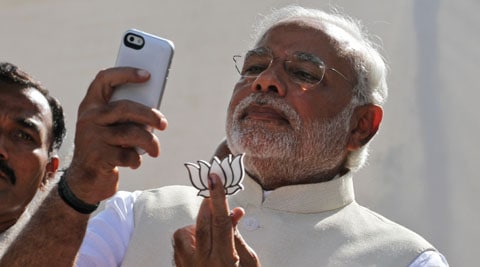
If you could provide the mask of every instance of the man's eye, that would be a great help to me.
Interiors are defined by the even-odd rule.
[[[15,139],[20,140],[22,140],[32,142],[34,141],[34,138],[29,134],[24,131],[18,130],[20,131],[16,131],[14,134]]]
[[[324,70],[317,65],[309,62],[299,61],[287,61],[286,66],[289,74],[292,78],[298,82],[310,84],[315,84],[319,83],[322,79],[324,74]]]
[[[293,70],[291,74],[299,81],[307,83],[314,84],[318,83],[321,79],[321,76],[317,75],[318,74],[311,73],[301,70]]]
[[[268,65],[262,64],[255,64],[257,65],[253,65],[245,66],[242,72],[242,75],[250,76],[251,75],[257,75],[261,73],[262,72],[267,69]]]

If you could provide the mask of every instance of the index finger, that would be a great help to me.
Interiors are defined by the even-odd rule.
[[[115,67],[100,71],[90,85],[80,107],[89,104],[103,104],[108,103],[114,91],[115,87],[128,83],[141,83],[146,81],[150,78],[150,74],[148,71],[140,69],[128,67]]]
[[[100,125],[109,125],[123,123],[134,123],[142,125],[147,125],[159,130],[163,130],[167,128],[168,124],[166,117],[157,109],[148,107],[142,104],[133,101],[125,100],[119,100],[121,101],[116,101],[95,109],[86,110],[78,114],[84,119],[91,120]]]
[[[230,216],[230,212],[226,197],[225,191],[222,183],[220,179],[217,175],[213,174],[210,177],[211,184],[210,189],[210,193],[211,199],[209,203],[210,205],[212,220],[212,238],[213,244],[218,244],[213,249],[223,249],[226,247],[233,247],[234,242],[232,218]]]

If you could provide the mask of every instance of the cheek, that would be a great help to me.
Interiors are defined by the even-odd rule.
[[[231,96],[228,108],[228,114],[230,117],[233,113],[235,108],[239,103],[242,100],[246,97],[251,94],[251,92],[246,85],[240,82],[238,82],[235,86]]]
[[[39,155],[34,153],[23,157],[16,161],[16,166],[12,166],[15,170],[15,172],[19,185],[21,184],[27,188],[31,188],[31,190],[38,188],[42,181],[42,179],[45,175],[45,169],[48,159],[45,154]]]
[[[307,120],[319,120],[328,119],[333,117],[340,113],[350,102],[351,98],[347,95],[329,94],[322,92],[305,92],[305,93],[294,95],[289,99],[292,105],[297,111],[300,117]]]
[[[296,95],[292,94],[285,99],[288,105],[294,109],[300,119],[301,119],[302,123],[309,123],[313,120],[324,117],[326,109],[325,104],[319,99],[315,98],[310,95],[303,94],[301,95]]]

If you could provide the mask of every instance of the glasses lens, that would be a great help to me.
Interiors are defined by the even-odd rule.
[[[298,52],[291,56],[290,59],[284,61],[285,70],[292,81],[307,89],[319,84],[322,80],[325,73],[326,67],[323,61],[314,55],[307,53]],[[238,72],[244,77],[257,77],[264,71],[269,68],[273,60],[271,54],[263,50],[251,50],[243,57],[239,55],[233,57]]]
[[[297,83],[303,86],[312,86],[320,83],[323,78],[325,71],[324,66],[316,64],[309,62],[293,60],[291,61],[286,61],[285,64],[287,70],[292,80]]]
[[[262,55],[247,53],[246,57],[236,56],[235,59],[235,63],[237,68],[242,76],[247,77],[253,77],[257,76],[262,72],[268,68],[272,60],[270,56],[266,55]]]

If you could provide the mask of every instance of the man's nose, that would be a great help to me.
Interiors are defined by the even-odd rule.
[[[287,75],[282,66],[282,64],[272,64],[271,66],[259,74],[252,84],[252,90],[256,91],[260,91],[265,93],[270,92],[276,93],[280,96],[284,97],[287,93],[286,86]]]

